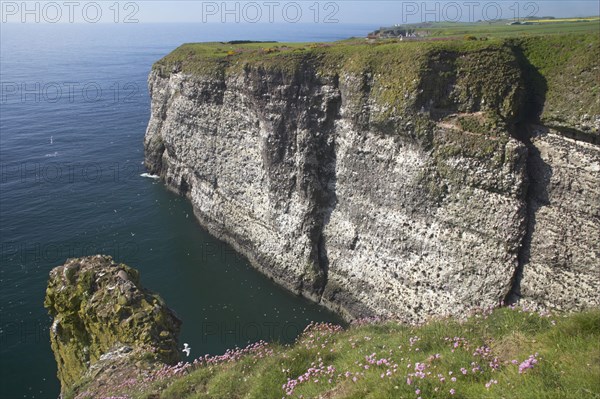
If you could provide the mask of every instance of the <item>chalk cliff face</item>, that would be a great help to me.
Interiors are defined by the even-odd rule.
[[[595,101],[587,101],[568,116],[556,119],[562,103],[551,70],[544,76],[528,57],[539,44],[507,42],[463,47],[452,44],[397,43],[378,46],[341,44],[322,48],[270,51],[262,55],[244,51],[210,59],[202,45],[185,45],[156,64],[148,80],[153,108],[145,139],[146,165],[151,172],[159,174],[170,188],[190,198],[200,223],[248,257],[255,267],[289,289],[320,302],[350,318],[377,315],[416,321],[435,315],[461,314],[472,308],[496,304],[508,297],[546,306],[571,309],[600,304],[595,288],[600,286],[600,174],[598,72],[571,78],[572,90],[585,90],[590,81],[597,87]],[[540,111],[549,102],[552,113]],[[598,50],[595,38],[590,57]]]
[[[180,322],[166,305],[161,298],[140,287],[138,271],[123,264],[116,264],[109,256],[96,256],[68,260],[65,265],[54,268],[51,272],[44,303],[53,319],[50,331],[50,341],[57,363],[62,395],[79,393],[77,398],[102,397],[103,389],[119,386],[130,380],[137,381],[139,377],[166,364],[177,363],[179,356],[177,344]]]
[[[566,138],[557,131],[538,126],[532,139],[529,164],[530,180],[528,207],[528,231],[522,256],[522,279],[516,287],[522,297],[532,302],[565,310],[597,306],[600,302],[598,291],[600,282],[600,146]]]

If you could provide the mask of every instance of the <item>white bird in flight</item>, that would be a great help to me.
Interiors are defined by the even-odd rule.
[[[184,343],[184,349],[181,350],[187,354],[185,355],[189,357],[191,349],[191,347],[189,347],[188,343]]]

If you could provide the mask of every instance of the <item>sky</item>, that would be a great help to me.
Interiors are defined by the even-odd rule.
[[[35,1],[16,1],[0,0],[1,23],[186,23],[277,23],[356,24],[361,23],[387,25],[431,21],[468,21],[523,18],[530,15],[564,17],[600,15],[600,4],[599,0],[571,1],[548,0],[540,1],[476,1],[472,0],[444,1],[404,1],[390,0],[386,1],[350,0],[324,1],[308,0],[205,1],[195,0],[178,1],[158,0],[143,0],[125,1],[107,0],[83,1],[75,0]]]

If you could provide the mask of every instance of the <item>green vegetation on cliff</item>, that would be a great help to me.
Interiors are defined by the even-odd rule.
[[[415,32],[419,35],[425,35],[430,38],[471,38],[484,39],[492,37],[519,37],[541,35],[563,35],[571,33],[579,33],[594,32],[597,34],[600,30],[600,17],[596,16],[595,17],[552,19],[523,18],[520,24],[509,24],[516,21],[512,19],[503,19],[492,21],[483,21],[471,23],[455,22],[448,22],[416,24],[412,26]]]
[[[470,40],[452,37],[442,40],[403,41],[395,39],[377,40],[351,39],[333,43],[198,43],[184,44],[156,63],[153,68],[162,76],[178,73],[221,80],[227,77],[253,73],[280,76],[283,81],[298,81],[313,73],[318,79],[339,80],[339,84],[354,84],[362,87],[365,95],[347,99],[349,110],[371,109],[369,121],[387,131],[405,130],[406,117],[417,127],[414,134],[422,135],[432,128],[425,120],[435,119],[456,112],[491,112],[510,125],[521,120],[539,121],[566,134],[589,137],[597,141],[600,112],[600,70],[596,62],[600,57],[600,36],[592,23],[585,33],[551,34],[502,37],[491,36],[488,40]]]
[[[180,367],[151,382],[140,383],[118,393],[125,397],[140,399],[261,398],[410,398],[596,398],[600,390],[600,310],[570,315],[554,315],[515,308],[501,308],[493,311],[482,311],[461,322],[449,319],[431,322],[422,326],[407,326],[392,322],[360,322],[346,330],[330,325],[314,325],[306,330],[293,346],[260,344],[245,351],[230,352],[226,356],[205,358],[188,367]]]
[[[592,34],[534,37],[519,40],[517,43],[529,67],[526,71],[526,77],[532,82],[531,102],[544,104],[541,116],[542,123],[555,128],[576,128],[583,130],[577,125],[593,122],[592,118],[600,116],[600,67],[598,63],[600,56],[600,34]],[[587,133],[598,135],[598,130]]]

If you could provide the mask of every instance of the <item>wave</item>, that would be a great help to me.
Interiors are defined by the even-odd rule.
[[[147,178],[156,179],[154,180],[160,179],[160,176],[147,173],[143,173],[139,176]]]

